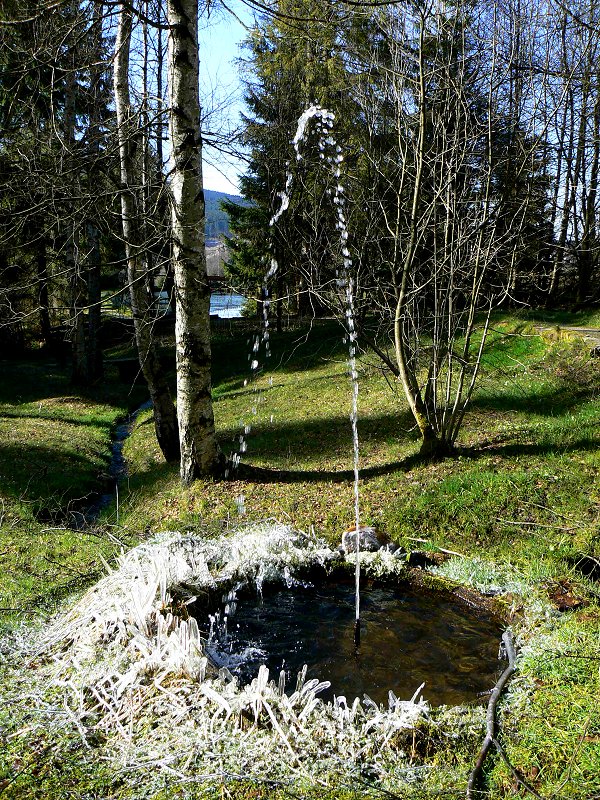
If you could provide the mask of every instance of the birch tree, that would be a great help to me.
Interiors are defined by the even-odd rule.
[[[219,468],[220,460],[215,431],[211,392],[211,359],[209,314],[210,292],[206,271],[204,232],[204,201],[202,175],[199,86],[198,23],[198,0],[167,0],[167,16],[169,28],[168,53],[169,83],[169,116],[172,166],[171,173],[173,261],[175,282],[176,316],[177,409],[181,452],[180,472],[182,482],[187,485],[200,475],[215,473]]]

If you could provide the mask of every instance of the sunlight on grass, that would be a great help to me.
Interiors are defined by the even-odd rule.
[[[596,481],[600,466],[600,386],[597,363],[581,343],[538,334],[531,319],[495,318],[472,407],[467,411],[456,457],[432,463],[418,459],[419,440],[399,386],[365,357],[360,361],[359,430],[361,441],[361,516],[408,549],[452,550],[452,559],[440,567],[440,575],[490,592],[507,591],[504,601],[525,644],[521,663],[501,722],[507,755],[542,796],[586,799],[598,791],[600,729],[597,708],[599,651],[597,589],[576,567],[583,555],[600,559],[600,490]],[[350,393],[345,351],[338,326],[325,322],[308,332],[291,331],[273,338],[273,355],[268,370],[249,383],[247,334],[215,340],[214,403],[219,440],[226,455],[234,448],[241,424],[253,426],[243,464],[257,468],[225,482],[206,479],[182,490],[177,467],[164,463],[155,439],[151,412],[143,412],[124,448],[130,472],[119,488],[119,518],[114,504],[103,513],[101,524],[86,532],[65,529],[58,516],[65,506],[91,491],[105,467],[111,426],[132,402],[126,386],[92,397],[75,395],[59,372],[14,365],[14,380],[0,388],[0,471],[3,475],[0,520],[5,569],[2,608],[18,610],[3,615],[10,624],[33,618],[94,581],[122,544],[125,549],[156,530],[187,530],[212,536],[239,522],[274,518],[299,530],[314,531],[336,546],[353,516]],[[475,756],[473,734],[442,741],[433,723],[412,742],[414,757],[432,766],[425,798],[435,784],[444,793]],[[74,786],[93,787],[105,774],[80,758],[60,765]],[[498,758],[489,773],[490,797],[512,796],[514,776]],[[44,757],[45,778],[15,785],[31,800],[43,784],[61,798],[50,757]],[[552,586],[564,586],[582,605],[561,614],[547,603]],[[243,781],[226,789],[237,800],[249,800],[261,794]],[[469,724],[456,719],[457,732]],[[246,515],[238,515],[242,496]],[[345,794],[331,791],[332,800]]]
[[[557,547],[564,554],[589,545],[597,519],[597,504],[591,508],[581,480],[588,481],[597,465],[598,411],[596,368],[582,348],[570,342],[549,346],[527,326],[500,319],[495,324],[482,369],[481,384],[464,424],[458,458],[432,464],[415,461],[418,439],[404,401],[367,359],[360,364],[361,509],[364,522],[378,525],[399,542],[421,537],[454,549],[484,547],[497,556],[514,546],[515,538],[524,539],[522,560],[547,547]],[[180,492],[176,469],[162,465],[148,424],[137,430],[126,445],[132,496],[124,501],[125,523],[138,529],[232,519],[238,513],[235,498],[243,495],[247,518],[277,517],[307,531],[312,526],[334,543],[351,520],[352,490],[348,379],[339,338],[328,327],[315,344],[295,334],[280,339],[274,363],[280,366],[244,387],[249,370],[241,357],[231,361],[238,374],[225,376],[223,363],[217,368],[223,380],[216,385],[215,415],[223,452],[234,450],[241,423],[253,426],[244,461],[270,471],[255,479],[236,480],[223,484],[199,480],[189,491]],[[560,531],[561,513],[571,515],[573,531]],[[536,522],[549,527],[535,529]],[[523,522],[526,535],[517,528]]]

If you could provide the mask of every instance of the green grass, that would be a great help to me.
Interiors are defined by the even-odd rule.
[[[512,688],[516,698],[503,715],[504,745],[510,762],[518,767],[522,776],[543,796],[586,800],[600,793],[600,708],[597,699],[600,694],[600,612],[596,608],[553,624],[558,628],[543,647],[525,655],[520,665],[519,676]],[[514,775],[501,760],[496,764],[488,779],[494,796],[511,796],[515,783]]]
[[[547,546],[559,547],[564,554],[591,547],[598,524],[598,497],[593,478],[598,466],[600,403],[597,364],[577,342],[546,343],[531,327],[497,321],[486,351],[480,383],[460,437],[458,457],[437,463],[424,463],[415,458],[419,441],[397,386],[391,389],[381,373],[365,359],[360,370],[361,508],[364,521],[380,525],[398,542],[423,537],[435,544],[463,551],[484,546],[498,558],[520,538],[518,557],[524,561]],[[349,416],[349,385],[339,330],[325,325],[315,335],[316,345],[294,333],[277,340],[272,371],[244,387],[248,375],[245,339],[216,346],[215,412],[222,449],[229,454],[242,423],[253,425],[244,461],[268,471],[228,482],[199,481],[182,493],[176,469],[162,464],[149,424],[139,426],[125,446],[130,467],[129,496],[123,498],[124,523],[136,529],[169,527],[219,521],[236,514],[235,498],[243,494],[248,518],[278,517],[307,531],[311,526],[334,542],[352,519],[352,458]]]
[[[525,653],[502,719],[502,742],[509,760],[543,797],[586,799],[599,792],[600,761],[598,587],[578,574],[573,565],[582,553],[600,558],[600,381],[598,365],[581,342],[535,332],[534,323],[598,325],[598,316],[543,314],[537,317],[496,318],[484,356],[480,381],[460,436],[458,456],[434,463],[418,460],[418,438],[399,387],[391,385],[369,357],[360,361],[361,516],[406,546],[448,549],[460,553],[455,574],[466,582],[494,585],[502,576],[510,586],[528,586],[533,599],[544,596],[561,581],[587,604],[574,611],[519,618],[528,601],[515,592],[508,601],[517,614],[514,625],[539,646]],[[247,520],[273,517],[337,542],[353,516],[350,392],[340,328],[332,323],[320,323],[310,332],[294,331],[272,336],[273,353],[268,369],[249,384],[248,334],[214,340],[214,410],[222,450],[229,454],[242,424],[252,426],[244,462],[259,469],[225,482],[201,479],[182,491],[177,469],[163,462],[154,437],[150,411],[141,415],[125,449],[130,475],[121,488],[120,516],[109,508],[95,531],[71,531],[64,525],[64,509],[89,493],[106,467],[111,426],[136,400],[123,385],[85,397],[72,391],[65,376],[50,363],[4,364],[0,401],[1,544],[4,572],[2,607],[17,610],[4,615],[11,624],[53,608],[60,599],[90,583],[118,548],[107,534],[133,544],[150,531],[215,527],[240,520],[236,499],[243,495]],[[6,705],[0,715],[0,739],[5,745],[0,794],[3,798],[190,798],[313,797],[308,787],[255,786],[240,782],[208,787],[169,785],[142,796],[124,776],[116,776],[70,733],[60,743],[28,739],[26,718],[20,720],[22,735],[1,739],[13,724]],[[421,761],[438,764],[439,791],[465,792],[441,768],[451,764],[464,772],[477,754],[472,736],[460,744],[443,738],[432,728],[423,737]],[[491,758],[486,777],[491,799],[518,796],[514,775],[499,757]],[[341,787],[317,796],[347,800],[357,795]],[[424,785],[411,796],[432,798],[439,795]]]
[[[127,396],[127,387],[99,388],[86,394],[73,389],[65,372],[53,362],[38,358],[27,362],[6,361],[2,363],[3,380],[0,386],[0,548],[4,575],[0,590],[0,620],[8,621],[36,616],[56,607],[57,602],[75,590],[88,585],[103,569],[102,558],[111,558],[118,549],[104,530],[77,531],[71,528],[76,511],[90,504],[90,498],[102,487],[110,456],[111,432],[117,420],[125,415],[139,397]]]
[[[589,309],[576,312],[572,312],[564,310],[544,309],[533,309],[531,310],[523,310],[519,315],[524,319],[531,320],[537,324],[541,324],[589,327],[590,328],[600,328],[600,312],[597,310]]]

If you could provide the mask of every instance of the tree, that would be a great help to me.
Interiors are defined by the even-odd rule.
[[[327,105],[342,118],[339,136],[345,157],[343,171],[347,199],[349,240],[360,342],[377,353],[400,382],[420,432],[424,455],[452,452],[475,383],[492,309],[507,299],[509,289],[527,263],[520,253],[526,236],[547,234],[544,186],[536,187],[540,171],[539,136],[522,134],[502,104],[509,70],[500,69],[495,10],[484,12],[475,0],[461,2],[426,5],[408,2],[354,12],[351,24],[334,17],[317,42],[339,53],[340,75],[333,84],[316,68],[311,73]],[[308,156],[290,170],[298,190],[281,221],[290,216],[282,248],[285,267],[288,250],[302,253],[302,263],[323,303],[339,312],[342,306],[332,277],[341,255],[329,230],[332,226],[323,168]],[[258,115],[246,127],[261,147],[253,149],[255,179],[283,160],[272,129],[264,124],[278,96],[292,72],[285,45],[274,37],[255,52],[254,65],[260,88],[250,95],[250,108]],[[309,18],[310,3],[295,4],[296,18]],[[343,86],[347,92],[342,103],[334,94]],[[503,133],[510,125],[515,132],[508,143]],[[253,133],[257,123],[264,132],[261,139]],[[350,118],[352,134],[345,132]]]
[[[215,432],[211,393],[211,358],[209,313],[210,293],[206,271],[206,260],[204,242],[204,204],[201,162],[202,144],[200,126],[198,39],[198,0],[167,0],[167,15],[169,26],[169,119],[173,166],[171,172],[173,259],[175,283],[176,319],[177,408],[181,451],[181,480],[187,485],[200,475],[215,473],[220,469],[220,459]]]
[[[399,147],[392,171],[397,189],[394,204],[384,212],[392,252],[387,279],[375,278],[381,308],[393,314],[393,363],[387,362],[399,379],[422,438],[421,452],[426,456],[452,452],[476,382],[492,310],[503,302],[513,282],[516,262],[522,260],[521,249],[539,195],[533,188],[538,141],[518,136],[518,125],[508,128],[516,132],[508,147],[501,147],[508,120],[503,112],[501,91],[507,84],[499,66],[494,16],[482,17],[476,27],[476,3],[440,4],[434,9],[416,6],[411,17],[394,6],[378,15],[388,48],[386,79],[388,96],[395,107],[396,133]]]
[[[3,39],[0,93],[2,100],[2,156],[9,168],[4,172],[7,203],[2,225],[10,260],[32,264],[21,288],[7,284],[3,290],[13,298],[20,293],[28,341],[42,340],[50,348],[55,342],[57,321],[63,324],[72,346],[72,376],[75,383],[95,382],[101,376],[102,360],[99,337],[102,228],[111,203],[106,183],[114,162],[106,145],[108,97],[104,75],[107,68],[106,41],[102,24],[102,4],[90,3],[63,3],[46,16],[25,7],[12,9],[13,18],[1,32]]]
[[[320,314],[332,299],[321,292],[321,283],[334,278],[335,266],[330,240],[337,216],[325,193],[332,175],[325,175],[317,138],[308,131],[308,141],[302,144],[302,161],[297,160],[290,144],[301,114],[310,105],[319,105],[337,112],[338,120],[337,137],[345,145],[352,136],[352,103],[347,92],[349,80],[339,36],[344,17],[342,10],[319,0],[285,0],[278,3],[277,14],[263,16],[247,39],[246,113],[243,140],[249,149],[248,173],[241,180],[242,193],[249,202],[246,207],[225,203],[233,233],[229,274],[240,287],[249,286],[258,293],[272,257],[279,265],[275,290],[278,321],[286,298],[287,306],[301,314]],[[279,195],[286,183],[288,175],[292,175],[293,192],[288,208],[273,227],[268,224],[280,203]]]
[[[121,171],[120,191],[122,224],[127,263],[127,273],[138,353],[143,374],[148,386],[153,405],[155,427],[158,443],[167,461],[176,461],[180,455],[177,417],[166,378],[157,353],[152,331],[154,316],[152,312],[153,299],[149,283],[150,273],[147,261],[147,243],[141,239],[141,200],[135,188],[140,183],[135,173],[135,164],[133,153],[139,141],[139,133],[136,116],[131,108],[129,85],[129,58],[132,29],[132,14],[129,5],[120,3],[114,60],[114,90]]]

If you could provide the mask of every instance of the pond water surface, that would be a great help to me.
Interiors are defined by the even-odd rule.
[[[213,635],[211,655],[219,664],[225,666],[245,684],[255,677],[262,663],[269,668],[271,678],[277,680],[280,670],[284,670],[290,692],[295,688],[296,676],[304,664],[308,665],[307,677],[331,682],[332,688],[321,696],[345,695],[349,701],[366,693],[375,702],[387,704],[389,689],[401,700],[409,700],[421,683],[426,684],[420,694],[433,705],[472,703],[492,689],[502,668],[498,658],[501,630],[498,624],[480,613],[475,614],[440,593],[429,593],[406,587],[365,587],[361,592],[361,617],[362,633],[360,647],[355,649],[353,638],[354,610],[354,587],[349,583],[327,583],[322,585],[275,589],[265,593],[264,598],[246,599],[235,604],[235,612],[229,614],[226,637]]]

